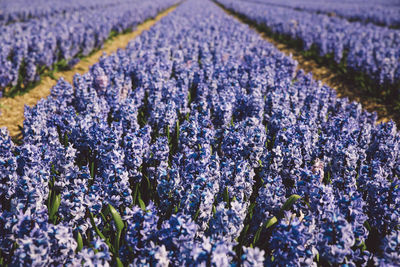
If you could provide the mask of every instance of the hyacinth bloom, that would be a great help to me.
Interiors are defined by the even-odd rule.
[[[126,49],[102,58],[84,75],[75,75],[73,85],[60,79],[48,98],[41,100],[34,108],[26,107],[22,145],[15,146],[5,129],[0,131],[0,262],[11,265],[124,266],[362,266],[378,264],[391,266],[398,263],[400,204],[400,156],[398,152],[400,137],[394,122],[376,125],[376,115],[364,111],[360,105],[337,97],[332,89],[316,81],[302,71],[296,71],[297,62],[281,53],[247,26],[240,23],[210,1],[189,0],[183,3],[157,24],[131,42]]]

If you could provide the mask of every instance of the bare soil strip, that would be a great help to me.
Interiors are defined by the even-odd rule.
[[[22,95],[18,95],[12,98],[0,98],[0,127],[7,127],[10,135],[15,137],[21,133],[20,128],[23,124],[24,118],[24,105],[33,106],[41,99],[46,97],[50,94],[51,88],[58,82],[48,76],[44,76],[41,81],[40,84],[28,92]],[[129,33],[118,35],[113,39],[105,43],[102,49],[83,59],[70,70],[55,73],[54,75],[57,80],[62,77],[68,82],[72,83],[73,77],[76,73],[82,74],[88,72],[90,67],[99,60],[104,53],[109,55],[115,52],[119,49],[125,48],[130,41],[145,31],[149,29],[162,18],[174,10],[179,4],[177,4],[160,13],[154,18],[146,21],[142,24],[138,25],[134,31]]]
[[[361,103],[363,108],[370,112],[377,112],[378,116],[378,123],[383,122],[387,122],[392,119],[400,126],[400,114],[394,111],[392,107],[377,102],[377,99],[362,92],[351,84],[343,80],[342,76],[335,73],[328,67],[318,64],[315,60],[304,57],[298,50],[294,49],[267,36],[265,32],[261,31],[254,26],[250,24],[222,6],[218,3],[215,3],[227,13],[242,23],[246,24],[260,34],[261,37],[269,42],[282,52],[288,56],[290,56],[299,62],[298,69],[302,69],[307,73],[311,72],[314,79],[322,81],[323,83],[336,90],[338,97],[347,97],[351,101],[355,101]]]

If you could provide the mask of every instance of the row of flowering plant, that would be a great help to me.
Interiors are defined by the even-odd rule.
[[[50,96],[25,112],[23,145],[15,146],[5,130],[1,130],[0,143],[0,263],[21,266],[65,265],[70,266],[116,265],[145,266],[300,266],[333,265],[364,266],[375,264],[391,266],[398,263],[400,240],[399,135],[393,122],[376,125],[376,115],[363,111],[360,105],[337,97],[331,88],[323,86],[301,71],[296,72],[297,62],[281,53],[248,27],[232,18],[210,1],[189,0],[129,44],[127,48],[102,59],[83,75],[76,74],[72,85],[62,80],[53,88]]]
[[[338,16],[351,21],[359,21],[366,24],[371,23],[386,27],[399,28],[400,26],[400,7],[398,1],[394,0],[384,0],[348,1],[344,0],[338,1],[331,1],[287,0],[251,0],[251,1],[269,4],[273,4],[311,12],[326,14],[332,16]]]
[[[292,8],[256,2],[247,2],[235,0],[217,0],[223,6],[245,17],[261,27],[267,32],[283,41],[287,42],[302,50],[306,51],[305,55],[315,58],[319,61],[323,60],[324,65],[330,65],[341,73],[348,79],[352,81],[361,89],[380,96],[384,93],[400,96],[400,72],[400,30],[377,26],[373,24],[365,24],[358,22],[350,22],[346,19],[310,12],[297,10]]]
[[[130,30],[147,19],[154,17],[161,11],[176,3],[176,0],[160,1],[148,1],[126,0],[110,4],[108,0],[104,0],[104,3],[98,2],[98,8],[90,8],[91,1],[87,2],[88,8],[76,10],[72,8],[51,16],[43,16],[0,26],[0,91],[8,88],[7,93],[11,95],[26,90],[34,85],[46,71],[51,71],[69,68],[78,62],[80,58],[88,55],[96,49],[101,48],[104,42],[115,34]],[[62,11],[63,4],[60,8]]]
[[[16,0],[14,1],[4,1],[0,3],[0,25],[4,25],[31,20],[31,19],[48,18],[59,15],[63,13],[68,13],[73,11],[93,10],[102,8],[108,6],[115,6],[127,1],[125,0],[116,0],[118,1],[106,0],[99,1],[93,0],[88,0],[83,2],[78,0],[71,0],[67,2],[60,0],[53,0],[50,5],[48,1],[42,0],[35,0],[33,5],[31,1],[23,0]]]

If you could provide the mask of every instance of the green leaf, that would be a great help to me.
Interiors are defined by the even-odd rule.
[[[64,147],[67,147],[68,145],[69,140],[68,135],[66,132],[64,135],[64,141],[63,139],[64,143]]]
[[[265,228],[267,229],[272,226],[276,223],[277,223],[278,220],[275,216],[271,218],[265,223]]]
[[[50,213],[50,209],[52,202],[52,196],[53,194],[51,188],[53,187],[52,182],[50,179],[49,184],[49,197],[47,199],[46,204],[48,208],[49,213]]]
[[[255,246],[258,241],[263,228],[267,229],[274,225],[278,220],[278,218],[274,216],[275,217],[273,217],[269,219],[260,226],[257,231],[254,237],[252,245]]]
[[[223,196],[224,201],[228,204],[228,206],[230,205],[229,200],[229,192],[228,187],[225,187],[224,193]]]
[[[119,249],[120,239],[122,231],[124,227],[124,223],[120,215],[116,209],[110,204],[108,204],[108,207],[115,224],[117,231],[115,239],[115,243],[114,246],[116,255],[118,255]]]
[[[91,162],[90,171],[91,176],[94,180],[94,162]]]
[[[198,218],[200,210],[200,208],[196,211],[196,215],[195,213],[193,220],[196,220]]]
[[[136,205],[136,200],[138,193],[139,188],[139,184],[140,183],[136,184],[133,198],[133,205]]]
[[[166,129],[167,133],[167,137],[169,144],[171,140],[170,137],[170,128],[168,124]]]
[[[139,194],[138,199],[139,205],[142,210],[145,211],[146,211],[146,207],[145,204],[141,198]]]
[[[89,211],[89,216],[91,224],[95,231],[98,236],[104,240],[106,240],[105,236],[104,236],[98,228],[95,223],[93,214]]]
[[[243,230],[244,236],[246,236],[248,230],[250,226],[251,225],[247,224],[246,225]]]
[[[283,216],[283,212],[291,209],[291,208],[296,201],[302,197],[296,194],[293,194],[288,198],[282,207],[280,211],[279,217],[282,218]]]
[[[247,223],[241,232],[240,235],[237,239],[236,241],[239,241],[239,246],[241,247],[245,239],[245,238],[247,235],[248,230],[250,225],[248,224]]]
[[[147,184],[149,190],[151,190],[151,184],[150,180],[147,175],[142,175],[145,177]]]
[[[371,227],[369,223],[367,222],[369,221],[365,221],[364,224],[364,225],[370,233],[371,230]]]
[[[256,203],[254,202],[250,204],[248,211],[250,220],[252,219],[255,206],[256,206]]]
[[[260,226],[256,232],[256,233],[254,237],[252,245],[255,246],[255,244],[258,242],[263,226],[264,225]]]
[[[116,263],[117,267],[123,267],[124,266],[122,262],[119,257],[116,257]]]
[[[99,213],[103,220],[103,221],[107,222],[108,221],[106,217],[109,213],[109,212],[106,208],[104,212],[105,213],[101,212]]]
[[[290,196],[282,206],[278,214],[277,218],[278,220],[284,217],[284,211],[286,211],[290,210],[293,205],[297,200],[301,198],[302,197],[296,194],[294,194]]]
[[[82,250],[83,246],[83,240],[81,235],[79,231],[76,232],[77,247],[76,252],[78,252]]]
[[[61,200],[61,194],[57,194],[53,191],[51,199],[49,214],[49,218],[54,224],[55,222],[55,216],[59,208]]]
[[[108,207],[112,217],[115,223],[115,225],[118,231],[122,231],[122,230],[124,227],[124,223],[120,215],[116,209],[110,204],[108,204]]]
[[[179,126],[180,128],[179,121],[180,120],[177,120],[176,125],[176,144],[180,143],[179,142],[180,129]]]
[[[324,179],[325,180],[323,180],[325,184],[331,184],[332,182],[330,176],[331,178],[331,174],[330,171],[326,171],[328,172],[325,172]]]

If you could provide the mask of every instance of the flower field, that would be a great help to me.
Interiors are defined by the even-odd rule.
[[[186,0],[151,28],[132,40],[126,48],[108,56],[104,56],[83,75],[75,74],[72,84],[61,78],[46,99],[41,100],[33,107],[26,106],[21,140],[16,144],[5,128],[0,130],[0,266],[400,266],[400,135],[393,121],[377,124],[377,114],[363,110],[361,104],[337,97],[336,92],[300,69],[297,62],[266,41],[255,31],[231,16],[210,0]],[[116,27],[121,31],[154,16],[178,1],[123,1],[86,2],[72,1],[69,6],[61,2],[55,7],[21,12],[17,2],[1,18],[3,31],[19,29],[17,24],[44,23],[86,12],[106,22],[99,35],[106,37]],[[398,30],[373,31],[374,26],[357,22],[370,44],[350,39],[357,33],[340,34],[342,51],[347,50],[347,64],[382,84],[395,85],[399,80]],[[219,4],[263,23],[286,34],[299,34],[286,16],[293,16],[306,37],[308,13],[284,13],[282,7],[238,0],[218,0]],[[70,46],[68,57],[56,50],[43,49],[41,54],[54,60],[78,58],[79,51],[100,46],[104,38],[88,46],[79,38],[77,44]],[[1,52],[11,48],[20,56],[4,73],[19,72],[19,65],[30,60],[32,51],[24,41],[17,40],[26,50],[0,44]],[[395,60],[387,66],[377,60],[369,62],[365,51],[393,51]],[[339,61],[343,60],[328,32],[317,41],[310,37],[310,44],[322,42],[321,53],[334,51]],[[83,18],[76,26],[85,35],[89,31]],[[343,25],[326,17],[323,21],[343,30]],[[370,48],[377,44],[371,36],[385,39],[380,48]],[[46,38],[38,33],[24,33],[25,38]],[[4,86],[13,80],[0,75]],[[360,56],[353,62],[352,53]],[[97,27],[98,22],[87,19]]]
[[[340,67],[343,72],[352,72],[360,78],[359,86],[367,87],[366,83],[371,81],[373,86],[367,90],[388,91],[393,94],[400,95],[400,30],[375,25],[370,23],[356,22],[350,22],[346,19],[334,16],[330,17],[320,13],[306,12],[295,8],[278,6],[234,0],[218,0],[219,3],[232,10],[245,16],[256,23],[262,25],[275,34],[284,36],[298,42],[303,50],[311,50],[319,56],[327,56]],[[398,11],[400,15],[400,5]]]
[[[49,8],[47,1],[41,1],[37,7],[31,10],[23,8],[26,3],[17,1],[6,8],[6,15],[0,16],[0,90],[10,87],[11,93],[22,91],[39,81],[42,74],[55,69],[69,68],[78,62],[80,57],[86,56],[96,49],[100,48],[107,39],[118,33],[131,30],[138,24],[149,18],[154,16],[160,11],[177,2],[173,0],[163,1],[148,1],[124,0],[117,1],[103,0],[96,5],[96,1],[80,2],[76,0],[67,6],[65,2],[56,0],[54,6]]]
[[[383,26],[387,26],[393,28],[400,28],[400,3],[396,0],[370,0],[366,1],[360,0],[343,0],[339,2],[335,2],[331,0],[322,1],[300,0],[250,0],[250,2],[255,2],[292,8],[299,10],[316,12],[317,13],[326,14],[332,16],[338,16],[353,21],[359,21],[363,23],[370,23]]]

